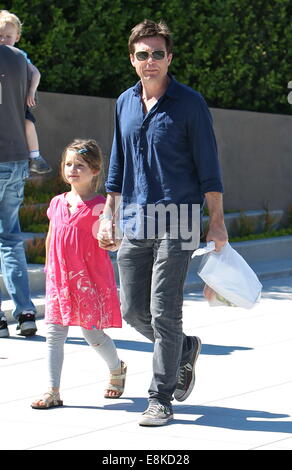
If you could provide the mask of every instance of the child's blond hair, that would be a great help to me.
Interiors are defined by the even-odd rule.
[[[101,149],[97,142],[93,139],[76,139],[66,146],[62,154],[61,161],[61,175],[64,181],[68,183],[64,175],[64,169],[66,158],[67,151],[70,150],[74,151],[80,155],[92,170],[97,170],[100,172],[95,176],[94,176],[92,181],[93,185],[93,190],[97,191],[101,184],[102,180],[102,176],[103,158]]]
[[[19,19],[15,14],[11,13],[7,10],[0,10],[0,26],[4,26],[9,23],[14,25],[16,28],[19,35],[21,35],[22,29],[22,24]]]

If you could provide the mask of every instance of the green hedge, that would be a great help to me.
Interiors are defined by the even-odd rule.
[[[253,110],[263,112],[290,113],[292,109],[287,100],[289,82],[292,78],[292,56],[287,53],[292,50],[292,11],[290,0],[162,0],[57,0],[53,2],[46,0],[15,0],[0,3],[1,8],[6,8],[16,13],[24,23],[23,36],[18,46],[26,51],[42,73],[40,90],[46,91],[112,97],[116,97],[126,88],[135,82],[136,76],[128,60],[127,40],[132,27],[145,18],[164,19],[173,32],[175,44],[174,57],[171,69],[177,79],[195,88],[202,93],[212,107]]]

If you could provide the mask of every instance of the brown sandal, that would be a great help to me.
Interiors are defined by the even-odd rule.
[[[59,392],[58,392],[49,391],[44,394],[42,398],[39,399],[34,401],[30,406],[34,409],[47,409],[60,406],[63,406],[63,402],[60,398]],[[42,402],[42,404],[39,403]]]
[[[119,374],[110,374],[110,381],[113,380],[122,380],[122,385],[115,385],[110,382],[107,387],[105,391],[104,398],[118,399],[123,394],[125,386],[125,382],[126,378],[127,368],[126,364],[122,361],[121,362],[121,368],[120,366],[121,373]],[[110,395],[109,392],[115,392],[115,395]]]

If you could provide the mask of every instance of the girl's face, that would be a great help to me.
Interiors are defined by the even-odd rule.
[[[4,26],[0,27],[0,45],[3,45],[14,46],[15,43],[19,41],[20,37],[20,36],[15,25],[11,23],[8,23]]]
[[[92,181],[94,177],[99,173],[99,170],[94,170],[90,168],[87,162],[83,159],[81,155],[77,152],[73,150],[67,150],[64,163],[63,172],[64,176],[67,182],[75,187],[90,188],[92,185]]]

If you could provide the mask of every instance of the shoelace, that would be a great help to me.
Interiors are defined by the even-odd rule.
[[[163,405],[159,404],[150,404],[148,408],[145,413],[149,414],[150,415],[155,415],[157,412],[157,410],[161,411],[165,413],[167,413],[167,410]]]
[[[188,362],[186,365],[182,366],[179,370],[179,375],[178,379],[177,384],[182,385],[184,384],[185,380],[185,374],[187,371],[191,371],[192,369],[191,365]]]

